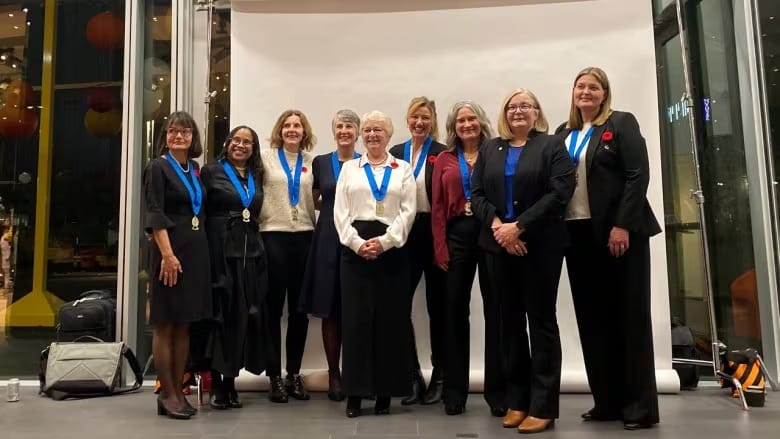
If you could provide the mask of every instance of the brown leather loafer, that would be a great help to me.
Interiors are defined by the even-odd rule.
[[[509,409],[503,419],[503,423],[502,424],[504,428],[514,428],[519,426],[524,420],[527,416],[527,412]]]
[[[523,421],[518,428],[518,432],[522,434],[527,434],[538,433],[546,430],[554,425],[554,419],[542,419],[531,416],[527,416]]]

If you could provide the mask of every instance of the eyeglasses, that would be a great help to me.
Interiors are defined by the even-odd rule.
[[[365,127],[362,132],[365,134],[369,134],[372,132],[381,133],[385,132],[385,129],[380,127]]]
[[[254,145],[254,142],[250,141],[251,140],[243,139],[241,138],[236,136],[229,139],[231,144],[236,145],[243,145],[244,147],[248,147]]]
[[[508,105],[505,110],[509,113],[521,112],[524,113],[528,112],[533,109],[537,109],[537,107],[533,105],[527,104],[523,104],[519,105]]]
[[[188,128],[178,129],[180,128],[169,128],[166,133],[170,136],[176,137],[179,135],[181,135],[186,138],[187,137],[191,137],[192,135],[192,129]]]

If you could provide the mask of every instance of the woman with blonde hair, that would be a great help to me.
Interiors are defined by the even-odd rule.
[[[662,231],[646,197],[649,180],[649,164],[646,144],[634,114],[611,109],[611,90],[606,73],[598,67],[588,67],[579,72],[574,79],[569,120],[560,126],[556,133],[565,143],[577,169],[577,184],[574,195],[565,212],[566,224],[572,240],[566,252],[567,267],[588,379],[595,405],[581,417],[587,421],[623,420],[626,430],[649,428],[659,422],[659,416],[655,377],[650,295],[650,261],[649,238]],[[610,367],[614,362],[631,367]]]
[[[269,398],[272,402],[287,403],[289,395],[298,400],[309,400],[310,396],[304,387],[300,371],[308,327],[307,313],[300,312],[298,304],[306,262],[315,223],[315,208],[312,193],[313,178],[311,170],[313,157],[310,151],[316,143],[309,121],[301,110],[286,110],[279,116],[271,132],[270,148],[262,151],[264,201],[260,215],[260,229],[268,261],[269,285],[268,301],[272,339],[276,354],[269,362],[266,372],[271,384]],[[281,379],[281,319],[286,297],[288,308],[288,321],[286,337],[286,380]]]
[[[503,100],[498,125],[499,137],[486,142],[480,151],[472,175],[472,208],[482,224],[478,243],[487,254],[488,275],[501,300],[502,322],[501,334],[506,364],[508,410],[503,422],[504,427],[517,428],[520,433],[537,433],[550,428],[559,414],[559,401],[561,370],[561,346],[556,314],[556,299],[564,251],[569,242],[562,216],[574,189],[574,167],[560,139],[546,134],[548,125],[539,101],[531,91],[518,88]]]
[[[433,253],[433,239],[431,227],[432,177],[437,155],[447,147],[438,142],[438,126],[435,102],[425,96],[412,98],[407,110],[406,124],[411,136],[406,142],[393,146],[390,150],[390,154],[411,164],[416,185],[415,189],[417,214],[407,244],[411,261],[411,276],[408,291],[410,326],[412,325],[411,312],[413,296],[423,274],[425,275],[426,300],[430,332],[431,361],[433,369],[429,387],[426,392],[415,344],[411,365],[411,392],[402,402],[403,406],[416,403],[431,404],[441,401],[444,375],[443,365],[444,325],[444,272],[434,264]]]

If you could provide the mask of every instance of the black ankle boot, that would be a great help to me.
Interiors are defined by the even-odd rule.
[[[361,397],[353,397],[351,396],[347,398],[346,416],[349,418],[353,418],[357,417],[361,415]]]
[[[309,400],[310,396],[304,387],[303,383],[302,378],[299,374],[288,374],[285,381],[285,385],[288,395],[298,400]]]
[[[444,379],[443,375],[440,368],[434,368],[432,374],[431,380],[429,384],[428,388],[424,396],[422,403],[428,405],[438,403],[440,402],[442,398]]]
[[[411,390],[410,394],[401,401],[401,405],[411,405],[419,403],[423,400],[425,389],[425,383],[421,372],[418,368],[412,375],[411,386]]]
[[[288,395],[285,387],[284,382],[280,376],[270,376],[270,381],[269,400],[276,403],[288,403]]]

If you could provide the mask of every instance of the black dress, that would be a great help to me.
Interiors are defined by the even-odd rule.
[[[337,318],[341,311],[341,291],[340,272],[341,246],[334,222],[333,213],[337,180],[332,167],[332,153],[316,156],[312,163],[313,173],[313,189],[320,191],[322,198],[320,213],[313,235],[312,243],[308,256],[300,300],[299,311],[310,314],[319,318]],[[340,168],[344,162],[339,162]]]
[[[250,203],[250,220],[246,223],[241,216],[244,207],[237,191],[226,174],[221,162],[206,165],[202,172],[203,182],[209,194],[206,210],[211,261],[211,273],[215,324],[211,332],[208,349],[213,368],[227,377],[236,377],[242,368],[258,375],[265,370],[272,346],[270,342],[266,301],[268,289],[268,275],[265,249],[260,235],[257,221],[259,217],[263,198],[262,184],[255,179],[255,193]],[[236,172],[239,181],[245,188],[248,180]]]
[[[159,278],[162,255],[157,245],[151,245],[151,255],[148,270],[150,281],[150,314],[149,321],[151,325],[167,323],[186,323],[209,319],[212,315],[208,245],[205,223],[205,209],[201,208],[198,216],[200,223],[199,230],[193,230],[192,223],[193,211],[188,191],[166,158],[155,158],[147,165],[143,175],[143,197],[142,202],[145,218],[144,225],[146,232],[151,234],[154,229],[167,229],[171,247],[182,268],[176,285],[172,287],[164,286]],[[197,165],[191,161],[189,171],[185,175],[192,184],[193,180],[192,174],[197,172]],[[198,180],[203,193],[203,206],[206,202],[206,191]]]

